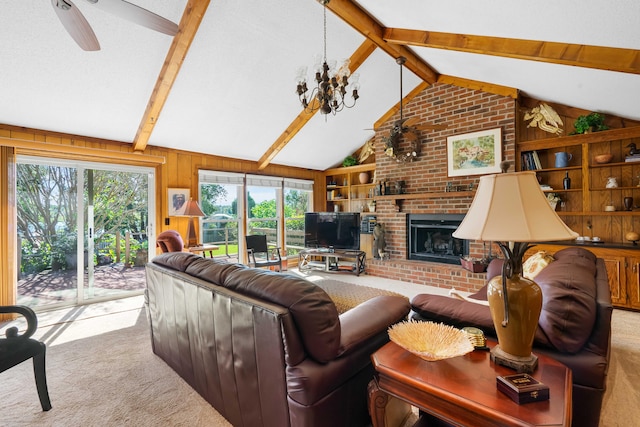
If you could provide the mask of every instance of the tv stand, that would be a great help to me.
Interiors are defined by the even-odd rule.
[[[366,265],[366,252],[358,250],[340,250],[331,252],[323,249],[307,249],[299,252],[299,260],[298,267],[300,271],[314,270],[321,270],[327,272],[343,272],[354,273],[358,276],[365,271]],[[352,260],[354,261],[347,264],[340,263],[341,259]]]

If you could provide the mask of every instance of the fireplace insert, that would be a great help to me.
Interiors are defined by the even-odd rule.
[[[460,224],[465,215],[460,214],[408,214],[407,219],[407,249],[408,259],[451,264],[460,264],[460,258],[469,255],[469,240],[453,238],[452,234]]]

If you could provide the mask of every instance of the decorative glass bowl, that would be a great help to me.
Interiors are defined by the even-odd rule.
[[[456,357],[466,354],[474,350],[474,346],[469,336],[466,332],[445,324],[440,323],[416,321],[404,321],[391,326],[388,331],[390,339],[399,346],[425,360],[429,361],[433,361]]]

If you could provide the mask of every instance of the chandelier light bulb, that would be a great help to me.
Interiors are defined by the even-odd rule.
[[[300,68],[299,66],[295,79],[298,84],[301,84],[306,83],[307,70],[307,66],[301,66]]]

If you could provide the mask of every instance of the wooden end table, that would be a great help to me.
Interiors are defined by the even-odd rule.
[[[432,362],[426,361],[390,342],[371,355],[376,375],[369,385],[369,408],[373,427],[385,427],[386,409],[390,401],[395,398],[414,406],[429,415],[456,426],[485,427],[507,426],[511,427],[538,426],[571,426],[572,404],[572,371],[563,364],[542,354],[538,354],[538,367],[532,376],[550,387],[550,400],[519,405],[497,389],[496,376],[515,374],[511,369],[492,363],[488,351],[477,350],[463,356]],[[491,348],[496,342],[487,342]],[[425,425],[423,420],[415,425]]]
[[[219,246],[210,244],[205,244],[203,245],[193,246],[188,248],[189,252],[196,253],[196,254],[201,252],[203,255],[203,257],[207,257],[207,252],[209,256],[211,258],[215,257],[214,256],[213,252],[219,249]]]

